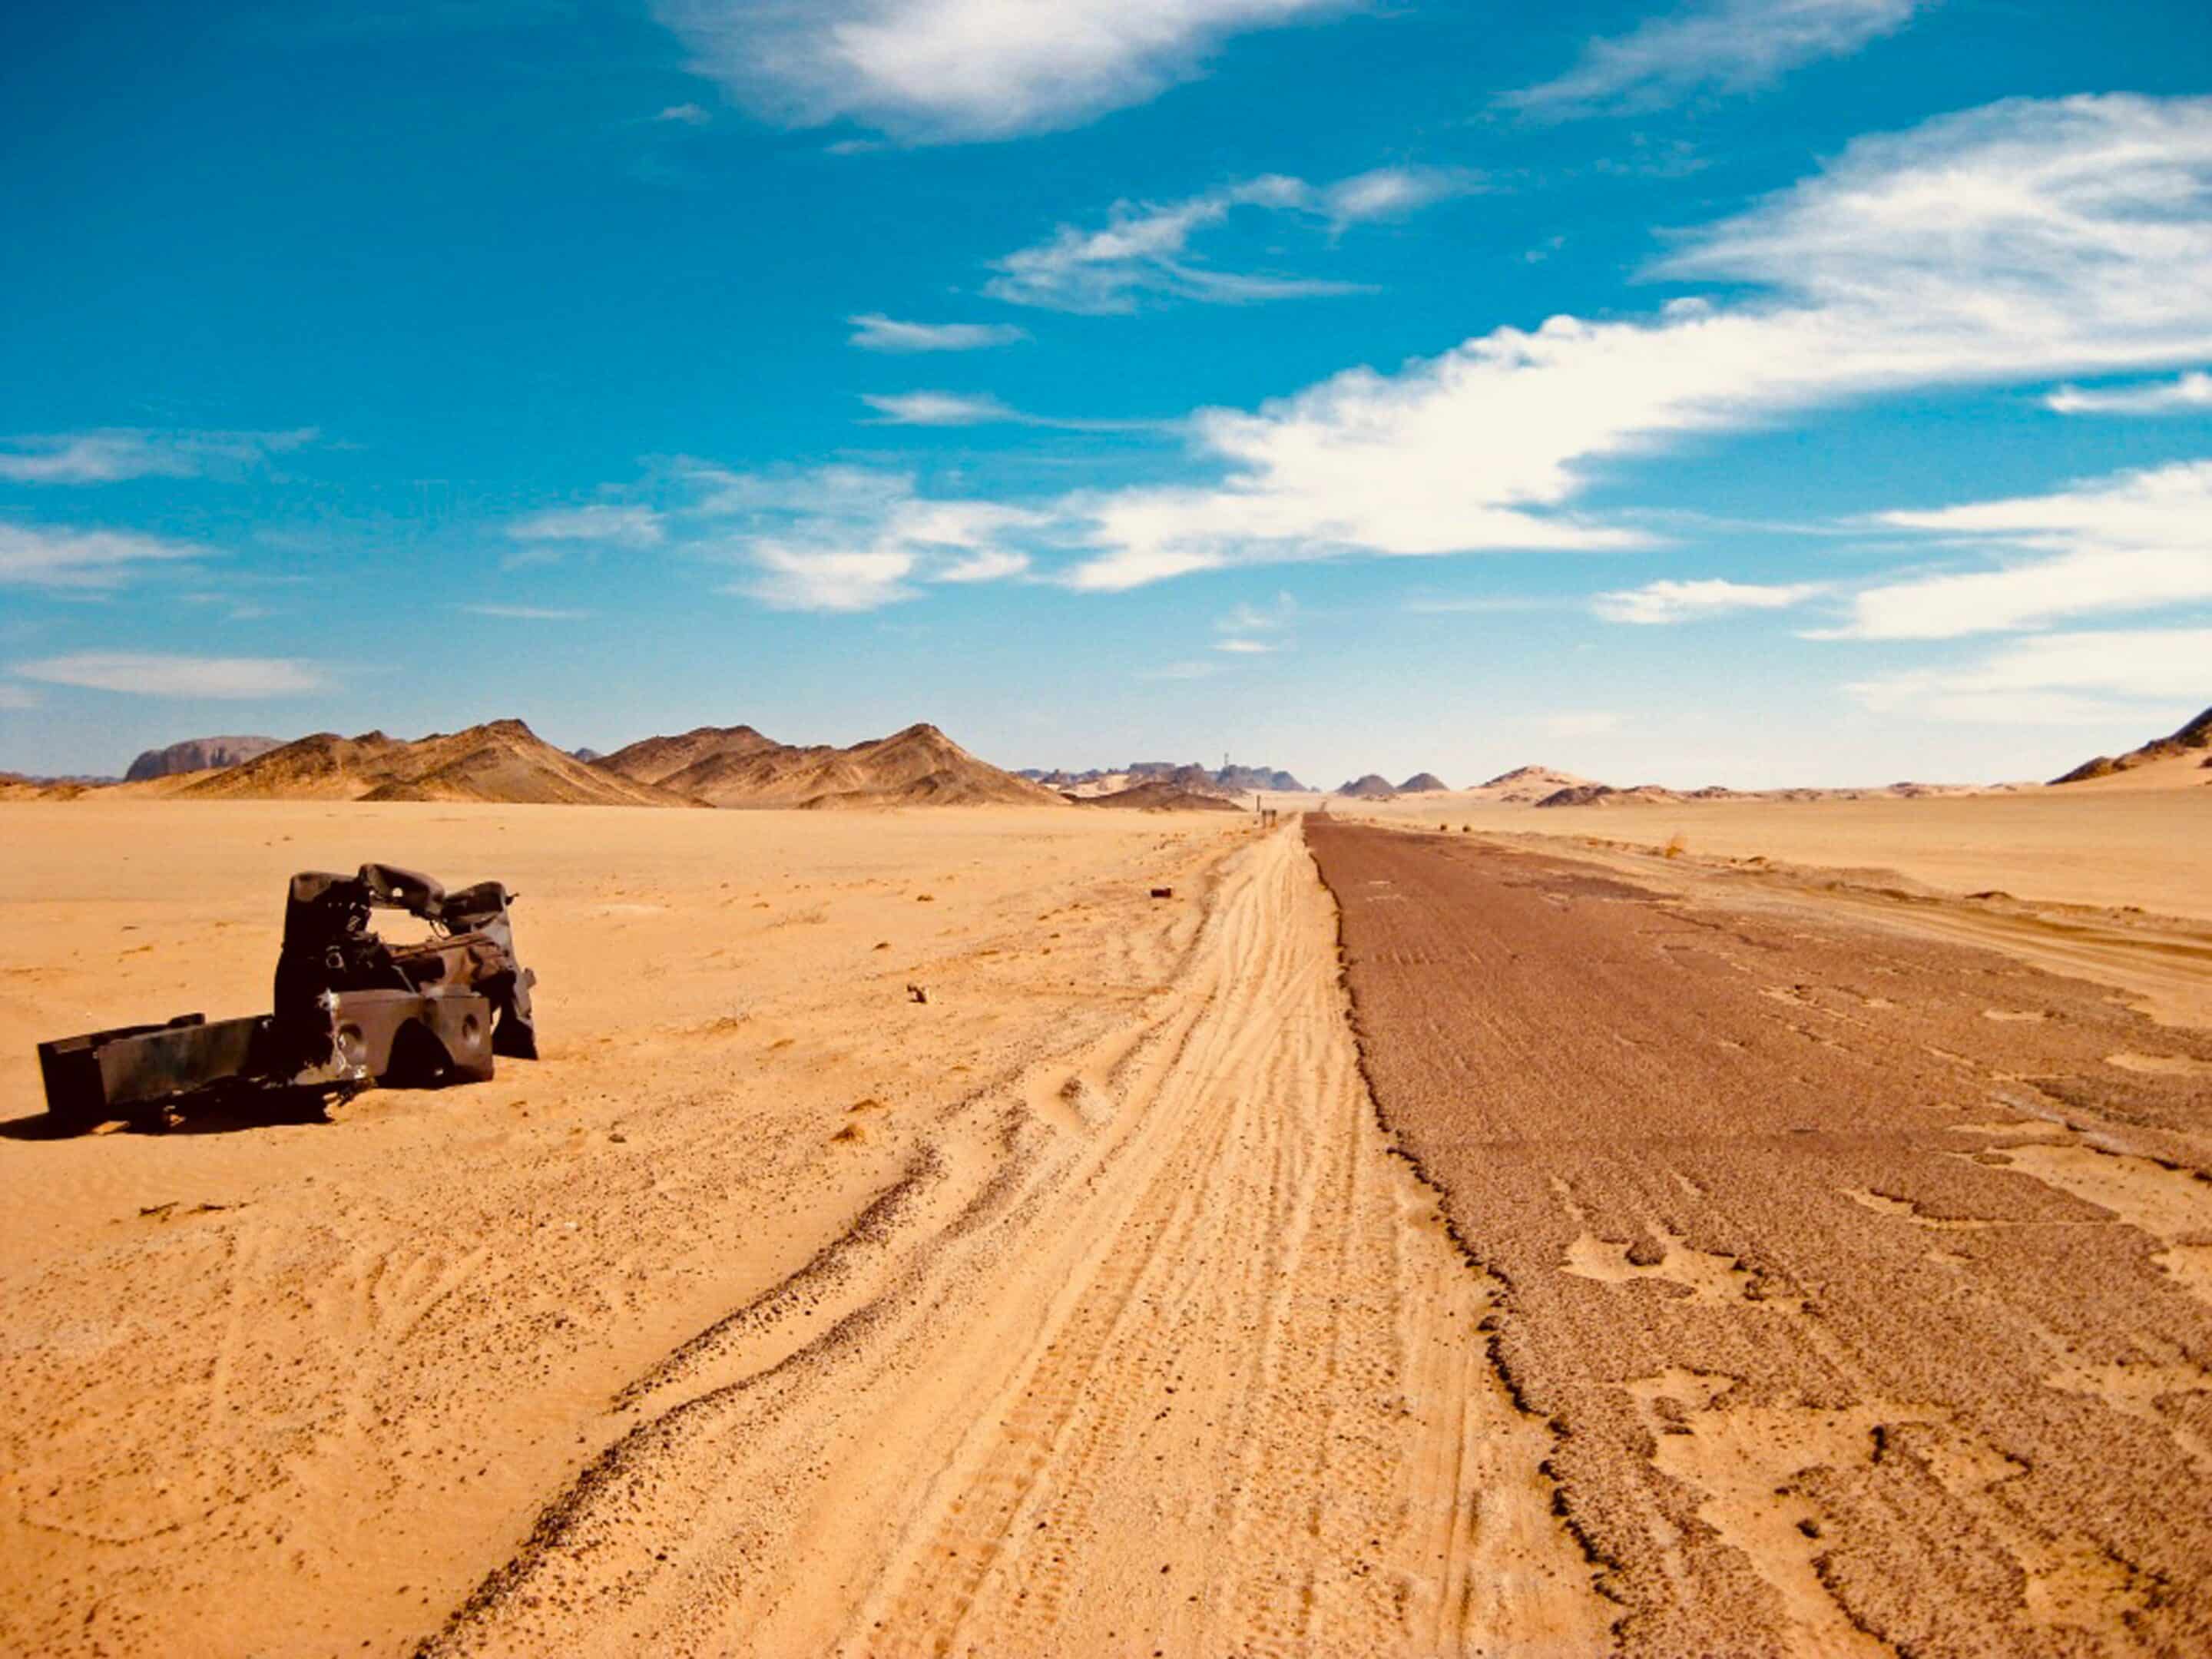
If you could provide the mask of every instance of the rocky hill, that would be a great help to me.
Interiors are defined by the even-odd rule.
[[[1152,779],[1105,795],[1068,798],[1087,806],[1152,811],[1201,811],[1237,812],[1244,810],[1236,802],[1212,790],[1200,791],[1181,787],[1166,780]]]
[[[283,745],[283,739],[264,736],[219,736],[188,739],[140,753],[127,769],[124,781],[135,782],[173,775],[234,766]]]
[[[540,739],[520,720],[501,720],[448,734],[436,733],[410,742],[374,731],[351,738],[320,732],[264,752],[227,769],[193,777],[165,792],[185,799],[483,801],[502,803],[670,806],[691,805],[682,796],[585,764]]]
[[[1018,775],[1055,789],[1075,791],[1085,796],[1115,793],[1147,781],[1168,781],[1185,787],[1211,789],[1237,795],[1254,792],[1310,793],[1309,787],[1285,769],[1237,764],[1210,770],[1200,764],[1139,761],[1119,769],[1092,769],[1077,773],[1061,769],[1024,769]]]
[[[1413,775],[1397,786],[1398,793],[1404,794],[1447,792],[1449,787],[1432,773],[1424,771]]]
[[[617,751],[592,769],[665,789],[708,805],[726,807],[832,807],[915,805],[1062,805],[1061,798],[1049,789],[984,763],[924,722],[889,737],[845,747],[788,745],[768,738],[750,726],[703,727],[675,738],[648,738]]]
[[[1393,799],[1400,792],[1380,775],[1370,774],[1346,782],[1334,792],[1337,795],[1364,799]]]
[[[2199,756],[2193,770],[2212,764],[2212,708],[2209,708],[2168,736],[2160,738],[2118,757],[2096,757],[2052,781],[2054,786],[2078,783],[2116,775],[2165,763],[2184,763]],[[2181,765],[2160,766],[2160,774],[2193,769]]]

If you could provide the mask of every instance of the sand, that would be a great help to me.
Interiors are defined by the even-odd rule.
[[[0,806],[0,1650],[47,1653],[1593,1653],[1638,1632],[1711,1630],[1711,1608],[1828,1592],[1752,1489],[1780,1435],[1824,1515],[1846,1512],[1875,1430],[1894,1424],[1925,1480],[2011,1495],[2008,1465],[1956,1462],[1887,1405],[1971,1407],[1984,1395],[1844,1369],[1815,1401],[1721,1390],[1758,1358],[1666,1336],[1738,1317],[1744,1273],[1812,1307],[1908,1257],[1917,1296],[1988,1284],[2016,1249],[1948,1220],[2094,1222],[2057,1235],[2154,1290],[2136,1324],[2082,1322],[2069,1292],[2045,1310],[2049,1330],[2094,1335],[2038,1384],[2085,1427],[2161,1468],[2202,1440],[2205,1230],[2172,1169],[2203,1166],[2194,1121],[2143,1103],[2196,1098],[2212,1051],[2191,1030],[2212,939],[2186,921],[1882,890],[1800,872],[1571,844],[1583,881],[1646,886],[1750,934],[1843,932],[1870,961],[1966,946],[2018,972],[2058,951],[2094,986],[1983,999],[1943,1049],[2094,1072],[2102,1091],[2043,1119],[1984,1100],[1927,1128],[1929,1057],[1883,1069],[1824,1060],[1882,1116],[1961,1153],[1834,1182],[1785,1159],[1755,1192],[1820,1206],[1824,1257],[1801,1257],[1749,1207],[1742,1238],[1599,1180],[1567,1234],[1544,1172],[1560,1151],[1530,1136],[1505,1251],[1464,1177],[1428,1184],[1386,1132],[1364,1080],[1337,951],[1340,917],[1293,821],[1270,836],[1243,816],[991,809],[836,813],[115,799]],[[198,1008],[221,1016],[265,1006],[286,875],[375,858],[512,885],[547,1055],[464,1090],[372,1091],[307,1124],[202,1118],[190,1133],[44,1139],[31,1046],[39,1037]],[[2084,1507],[2007,1569],[1983,1517],[1972,1589],[2056,1652],[2130,1640],[2128,1609],[2199,1607],[2183,1530],[2099,1528],[2102,1486],[2057,1460],[2035,1488]],[[1516,1067],[1571,1103],[1594,1072],[1579,1045],[1632,1043],[1645,1019],[1612,1009],[1522,1037]],[[2172,816],[2100,878],[2184,919],[2206,854]],[[1958,867],[2094,866],[2112,819],[2079,808]],[[1669,1516],[1690,1556],[1608,1562],[1607,1505]],[[1455,969],[1410,951],[1438,993],[1410,1055],[1474,1040]],[[1561,1419],[1657,1425],[1637,1459],[1564,1456]],[[1577,1403],[1529,1395],[1516,1354],[1584,1355]],[[1782,1032],[1850,1036],[1834,1013],[1759,999]],[[1736,1408],[1831,1408],[1821,1431]],[[1948,856],[1940,827],[1881,848]],[[1534,1317],[1567,1306],[1578,1351]],[[1857,1577],[1831,1601],[1871,1619]]]
[[[2212,787],[2151,787],[2139,772],[2042,791],[1902,799],[1686,802],[1644,806],[1535,809],[1432,795],[1378,804],[1334,801],[1329,809],[1340,816],[1422,825],[1661,848],[1674,841],[1690,855],[1718,860],[1764,858],[1773,861],[1849,872],[1866,885],[1897,878],[1961,896],[1995,889],[2022,899],[2111,908],[2132,906],[2172,915],[2212,920]],[[2201,769],[2171,775],[2212,778]]]

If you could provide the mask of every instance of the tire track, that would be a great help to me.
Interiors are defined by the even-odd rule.
[[[1388,1146],[1361,1083],[1338,978],[1334,910],[1294,829],[1239,853],[1224,869],[1182,974],[1126,1030],[984,1095],[942,1125],[944,1164],[963,1173],[928,1201],[892,1201],[835,1276],[834,1324],[804,1340],[762,1341],[761,1300],[686,1346],[625,1395],[653,1413],[545,1510],[529,1543],[427,1643],[424,1653],[843,1653],[1589,1651],[1603,1642],[1607,1612],[1577,1546],[1548,1510],[1545,1429],[1517,1409],[1476,1334],[1496,1287],[1454,1249],[1433,1199]]]

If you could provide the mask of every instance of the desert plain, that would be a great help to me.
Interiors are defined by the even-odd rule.
[[[1436,798],[1255,817],[996,806],[839,812],[98,798],[0,806],[0,1645],[17,1654],[2195,1654],[2212,1638],[2212,787],[2177,785],[1869,802],[1723,802],[1540,813]],[[471,1088],[369,1091],[301,1122],[206,1115],[166,1133],[48,1134],[32,1048],[43,1037],[185,1012],[264,1007],[287,875],[375,859],[513,886],[545,1050]]]

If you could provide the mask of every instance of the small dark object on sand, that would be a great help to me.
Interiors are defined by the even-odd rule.
[[[1161,886],[1150,889],[1150,896],[1154,899],[1171,899],[1174,896],[1174,889],[1170,886]]]
[[[927,1004],[928,1000],[927,991],[920,985],[909,982],[906,988],[908,997],[914,1002],[919,1004]]]

